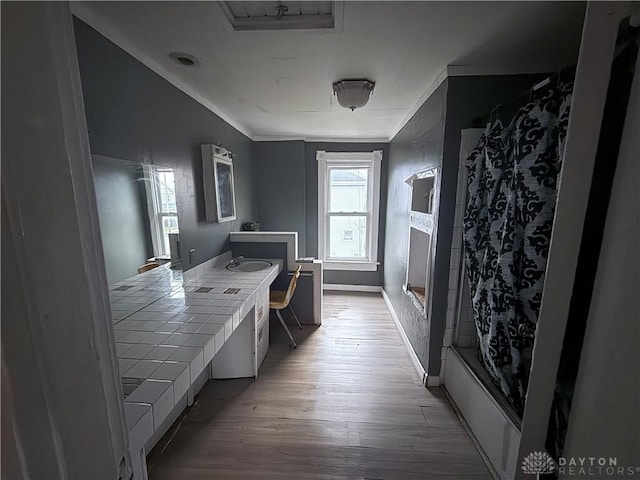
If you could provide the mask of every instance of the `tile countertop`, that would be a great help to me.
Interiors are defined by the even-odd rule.
[[[227,271],[224,264],[207,269],[183,284],[183,272],[171,270],[165,265],[111,285],[109,289],[116,346],[125,399],[125,408],[130,436],[136,434],[143,422],[152,423],[154,432],[197,378],[255,304],[255,299],[264,295],[282,268],[282,260],[269,259],[274,266],[258,272]]]

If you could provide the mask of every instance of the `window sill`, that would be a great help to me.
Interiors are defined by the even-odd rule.
[[[323,263],[324,270],[352,271],[377,271],[379,262],[345,261],[338,261],[324,260]]]

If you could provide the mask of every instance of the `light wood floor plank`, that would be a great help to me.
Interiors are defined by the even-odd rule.
[[[325,318],[322,327],[305,326],[303,330],[291,329],[299,344],[299,349],[289,350],[286,336],[277,322],[271,322],[271,347],[256,382],[248,379],[210,382],[204,387],[186,416],[161,440],[148,459],[150,480],[178,479],[307,480],[371,480],[492,479],[490,474],[441,390],[422,386],[382,299],[378,294],[329,294],[325,294]]]

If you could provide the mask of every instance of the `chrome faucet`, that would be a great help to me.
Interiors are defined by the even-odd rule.
[[[233,267],[235,267],[239,265],[244,258],[243,256],[239,256],[235,258],[234,258],[229,262],[228,266]]]

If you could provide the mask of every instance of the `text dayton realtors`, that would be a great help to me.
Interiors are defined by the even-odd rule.
[[[558,473],[561,475],[605,475],[609,476],[618,475],[633,475],[638,472],[640,468],[632,466],[619,466],[618,461],[616,457],[611,457],[607,458],[603,457],[560,457],[558,461]]]

